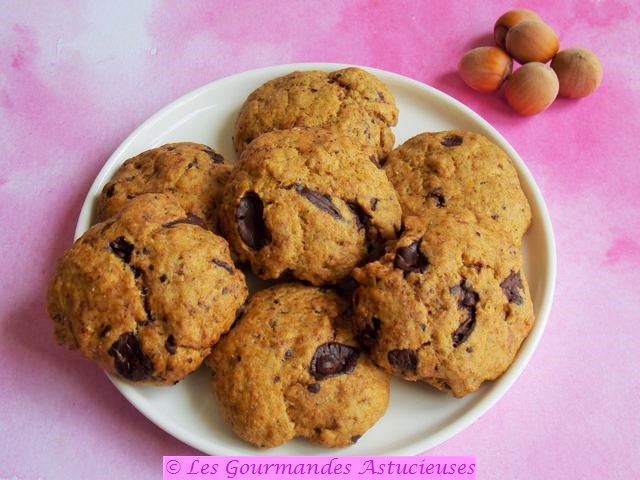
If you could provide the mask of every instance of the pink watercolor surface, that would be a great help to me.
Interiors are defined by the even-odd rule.
[[[393,71],[423,81],[461,100],[492,123],[520,153],[534,175],[548,203],[556,234],[558,253],[558,280],[554,305],[546,333],[526,371],[500,402],[467,430],[429,452],[434,455],[456,454],[477,455],[481,479],[640,478],[640,191],[640,70],[635,53],[640,45],[640,4],[610,0],[551,2],[533,0],[525,5],[538,11],[559,33],[562,46],[585,46],[599,54],[605,71],[602,86],[593,96],[577,101],[559,100],[542,115],[526,119],[514,115],[499,94],[477,94],[466,87],[455,74],[456,61],[468,48],[489,43],[494,19],[517,4],[496,0],[469,2],[327,0],[311,2],[277,0],[232,2],[196,1],[37,2],[2,0],[0,4],[0,253],[0,479],[117,478],[160,478],[162,455],[197,455],[194,451],[151,424],[126,401],[93,364],[56,346],[44,307],[45,288],[56,258],[70,245],[81,204],[95,175],[113,150],[142,121],[174,98],[210,81],[251,68],[290,62],[327,61],[361,64]]]

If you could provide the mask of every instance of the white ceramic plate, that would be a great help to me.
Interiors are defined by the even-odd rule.
[[[384,417],[355,445],[339,450],[322,449],[303,440],[295,440],[283,446],[266,451],[257,449],[239,440],[221,420],[209,386],[208,373],[204,367],[174,387],[138,387],[110,377],[114,384],[135,407],[158,426],[180,440],[208,454],[228,455],[257,454],[290,455],[338,454],[355,455],[404,455],[420,453],[444,441],[467,427],[497,402],[515,381],[529,361],[545,328],[555,285],[556,261],[555,245],[549,216],[542,196],[531,174],[518,154],[492,126],[467,107],[443,93],[419,82],[396,74],[374,69],[367,69],[387,84],[395,96],[400,112],[399,123],[395,130],[397,145],[419,132],[452,129],[472,130],[486,135],[505,150],[514,161],[525,193],[532,207],[533,221],[524,241],[525,270],[530,286],[536,318],[532,332],[521,348],[513,365],[500,379],[461,399],[456,399],[424,385],[394,379],[392,383],[390,405]],[[143,151],[169,142],[192,141],[210,145],[230,160],[236,159],[231,139],[233,124],[240,107],[250,92],[268,80],[296,70],[316,69],[330,71],[346,67],[338,64],[290,64],[249,71],[210,83],[178,99],[147,120],[126,139],[107,161],[95,180],[87,196],[78,221],[75,235],[77,239],[91,225],[95,202],[104,185],[126,159]]]

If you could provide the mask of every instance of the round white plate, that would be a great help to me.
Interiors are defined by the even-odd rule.
[[[366,68],[388,85],[395,97],[400,111],[399,124],[394,129],[397,145],[419,132],[452,129],[472,130],[484,134],[504,149],[514,161],[525,193],[532,207],[533,222],[524,240],[525,270],[530,286],[536,318],[531,334],[523,345],[510,369],[499,380],[484,385],[480,390],[461,399],[452,398],[425,385],[393,379],[392,383],[390,405],[384,417],[354,445],[344,449],[334,450],[320,448],[302,440],[295,440],[275,449],[261,451],[242,441],[222,422],[209,386],[209,376],[205,366],[174,387],[138,387],[110,377],[114,384],[135,407],[158,426],[180,440],[208,454],[226,455],[259,454],[286,455],[342,454],[349,455],[403,455],[420,453],[444,441],[467,427],[497,402],[515,381],[530,359],[545,328],[555,286],[556,256],[551,222],[542,196],[531,174],[518,154],[496,130],[472,110],[438,90],[411,79],[385,71]],[[236,159],[231,139],[234,120],[240,107],[250,92],[268,80],[296,70],[337,70],[347,65],[308,63],[276,66],[250,71],[215,81],[184,96],[164,108],[145,122],[130,135],[111,156],[98,175],[88,193],[79,218],[75,234],[76,239],[91,226],[95,201],[105,184],[125,160],[143,151],[169,142],[190,141],[208,144],[231,160]]]

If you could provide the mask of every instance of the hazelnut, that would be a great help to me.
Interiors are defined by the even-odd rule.
[[[596,55],[587,49],[577,48],[572,48],[561,51],[557,54],[551,63],[551,67],[557,75],[559,82],[559,94],[564,97],[577,98],[587,96],[596,90],[600,84],[602,77],[602,67],[600,62]]]
[[[519,23],[526,20],[531,20],[542,21],[541,17],[535,12],[531,10],[523,8],[517,8],[504,13],[496,22],[494,28],[494,39],[497,45],[501,48],[505,49],[505,40],[508,30]]]
[[[519,113],[523,115],[534,115],[543,111],[554,101],[557,96],[559,88],[559,84],[558,79],[554,71],[548,66],[544,64],[536,62],[532,62],[524,65],[513,73],[506,81],[504,93],[509,104]]]
[[[530,20],[526,20],[510,28],[506,36],[506,48],[509,54],[517,61],[522,64],[529,62],[537,62],[546,63],[554,57],[559,48],[559,41],[555,32],[547,25],[539,21]]]
[[[482,92],[492,92],[497,90],[512,71],[512,60],[506,52],[499,48],[495,47],[478,47],[467,52],[461,59],[458,65],[458,72],[460,76],[467,85],[475,90]]]

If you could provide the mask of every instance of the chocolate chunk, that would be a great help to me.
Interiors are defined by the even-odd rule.
[[[172,355],[176,353],[177,344],[173,335],[171,333],[167,338],[164,345],[166,350]]]
[[[346,203],[349,209],[353,214],[355,218],[356,227],[359,230],[366,228],[370,223],[370,217],[359,204],[355,201],[347,201]]]
[[[153,369],[153,364],[151,360],[143,351],[139,338],[133,332],[128,332],[122,334],[111,346],[108,352],[109,355],[114,357],[114,365],[117,372],[126,379],[133,381],[141,381],[147,379],[151,376]]]
[[[515,272],[511,271],[509,275],[504,279],[500,285],[501,288],[510,303],[513,303],[517,305],[521,305],[524,300],[521,292],[523,292],[523,286],[521,277],[519,272]]]
[[[359,356],[359,351],[354,347],[334,342],[329,342],[319,346],[313,356],[311,362],[309,370],[312,376],[317,380],[321,380],[338,375],[351,373],[355,367]]]
[[[169,228],[174,226],[178,224],[189,224],[196,225],[202,228],[207,229],[205,222],[198,216],[189,212],[185,218],[177,219],[173,221],[163,224],[163,227]]]
[[[372,163],[379,169],[383,167],[382,166],[378,159],[376,155],[370,155],[369,158]]]
[[[216,164],[220,164],[224,163],[224,157],[216,152],[212,149],[208,147],[207,147],[202,150],[211,158],[211,160]]]
[[[338,208],[333,203],[330,195],[321,193],[303,186],[302,184],[296,183],[294,187],[295,191],[309,201],[319,209],[327,213],[338,220],[343,218]]]
[[[102,327],[98,335],[100,339],[101,338],[102,338],[112,329],[111,325],[109,325],[107,324]]]
[[[479,300],[479,294],[472,289],[471,283],[467,280],[463,279],[460,284],[450,288],[450,293],[458,297],[458,308],[467,311],[467,315],[456,330],[452,334],[452,340],[454,348],[466,341],[474,329],[476,322],[476,306]]]
[[[233,271],[233,267],[228,263],[224,261],[215,258],[210,261],[216,265],[230,273],[234,272]]]
[[[357,339],[360,344],[366,352],[370,352],[377,341],[379,337],[379,333],[381,328],[381,320],[376,317],[372,317],[370,326],[368,325],[358,332]]]
[[[115,192],[115,184],[111,184],[107,186],[104,191],[105,195],[109,198],[113,196]]]
[[[434,199],[436,207],[438,208],[442,208],[446,206],[446,200],[441,188],[437,188],[429,193],[426,197]]]
[[[441,141],[441,145],[448,147],[458,146],[462,144],[463,142],[463,137],[460,136],[455,134],[445,136]]]
[[[308,391],[315,394],[319,392],[321,387],[319,383],[312,383],[307,386]]]
[[[391,365],[401,370],[404,370],[414,372],[416,371],[418,363],[418,358],[415,350],[411,349],[396,349],[388,352],[388,360]]]
[[[372,211],[374,211],[376,210],[379,199],[374,197],[370,201],[370,207]]]
[[[406,272],[417,272],[424,273],[427,269],[429,265],[428,258],[420,251],[421,240],[417,240],[408,246],[397,248],[394,260],[394,268],[398,268]]]
[[[246,193],[240,200],[235,212],[235,218],[239,235],[243,242],[248,246],[254,250],[259,250],[271,242],[271,235],[264,221],[263,214],[264,208],[263,203],[257,193],[251,191]]]
[[[110,242],[109,245],[113,253],[117,256],[124,262],[128,264],[131,260],[131,256],[134,248],[134,246],[125,239],[123,235]]]

